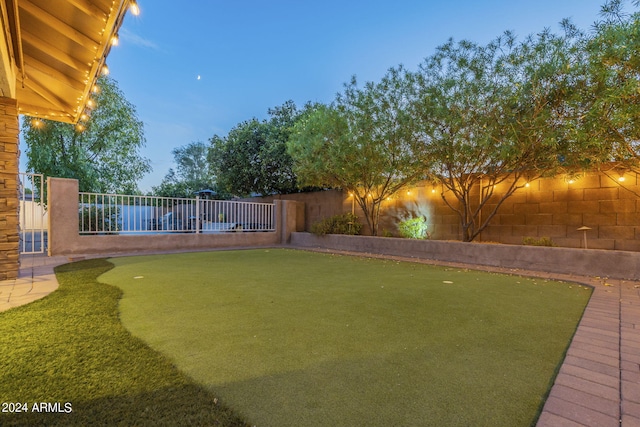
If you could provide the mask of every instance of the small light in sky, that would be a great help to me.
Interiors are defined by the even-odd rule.
[[[197,75],[197,80],[201,80],[201,76],[199,75]]]

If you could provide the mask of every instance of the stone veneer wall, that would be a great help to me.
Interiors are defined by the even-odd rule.
[[[16,100],[0,96],[0,280],[17,279],[19,267],[19,214],[18,185],[18,160],[19,124]]]

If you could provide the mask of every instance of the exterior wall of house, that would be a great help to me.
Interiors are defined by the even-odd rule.
[[[281,200],[276,201],[275,211],[276,219],[276,232],[233,232],[210,234],[182,233],[137,235],[80,235],[78,230],[79,206],[78,181],[73,179],[48,178],[49,255],[69,255],[102,253],[107,254],[175,252],[179,251],[202,250],[225,247],[246,247],[269,246],[287,243],[292,232],[302,230],[304,210],[301,204],[295,201]]]
[[[0,97],[0,280],[9,280],[17,278],[19,267],[19,202],[18,198],[19,124],[16,99]]]

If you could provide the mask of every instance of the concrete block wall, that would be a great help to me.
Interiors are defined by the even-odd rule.
[[[18,148],[19,136],[19,124],[16,100],[0,96],[0,280],[9,280],[17,278],[19,267],[19,218],[18,165],[19,153]]]
[[[328,217],[346,212],[351,212],[351,202],[347,200],[342,192],[338,190],[323,191],[303,193],[295,193],[283,195],[277,195],[244,199],[247,201],[256,201],[270,203],[275,200],[289,200],[293,201],[304,202],[304,213],[299,214],[300,221],[305,220],[298,227],[304,230],[310,230],[311,224]]]
[[[482,236],[482,241],[495,241],[503,243],[521,243],[523,237],[550,237],[559,247],[583,247],[583,232],[576,230],[584,225],[591,228],[587,233],[588,248],[633,251],[640,251],[640,187],[636,173],[619,174],[613,171],[607,172],[589,172],[571,183],[563,177],[543,179],[531,183],[530,187],[519,190],[522,197],[507,200]],[[618,181],[619,176],[624,176],[624,181]]]
[[[525,237],[541,238],[548,237],[559,247],[579,248],[583,246],[583,233],[576,230],[584,225],[592,228],[587,234],[588,248],[593,249],[640,251],[640,181],[636,173],[627,172],[623,175],[613,170],[606,172],[591,171],[580,176],[572,183],[564,176],[541,179],[531,182],[529,186],[518,190],[503,203],[487,229],[478,237],[477,242],[492,242],[514,244],[521,244]],[[399,236],[397,225],[404,218],[420,215],[426,216],[432,239],[441,240],[461,240],[461,230],[458,216],[441,198],[441,187],[423,183],[402,192],[382,204],[380,227],[380,236],[384,233]],[[348,194],[336,191],[279,196],[305,202],[306,216],[305,230],[309,231],[312,223],[332,215],[352,211],[352,200]],[[495,188],[496,194],[481,211],[484,219],[496,204],[501,190],[508,183],[502,183]],[[359,215],[362,223],[367,224],[356,203],[354,212]],[[478,190],[471,197],[479,200]],[[455,201],[445,192],[448,200]],[[617,179],[624,175],[623,183]]]

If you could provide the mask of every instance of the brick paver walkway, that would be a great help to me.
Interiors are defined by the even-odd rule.
[[[640,427],[640,283],[634,282],[598,280],[594,287],[594,292],[582,319],[539,419],[537,427],[579,426],[618,427]]]

